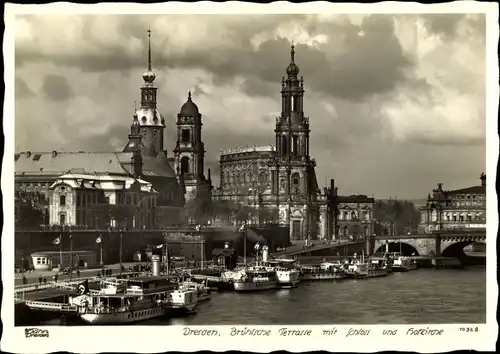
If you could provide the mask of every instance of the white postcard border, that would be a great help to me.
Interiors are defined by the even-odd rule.
[[[4,223],[2,235],[2,280],[4,289],[1,314],[4,327],[1,345],[3,351],[23,353],[53,352],[61,350],[84,353],[112,351],[148,353],[152,352],[210,350],[214,351],[239,350],[258,352],[269,352],[275,350],[285,350],[296,352],[317,350],[371,352],[386,350],[401,350],[423,352],[438,352],[462,349],[483,350],[494,350],[498,331],[496,320],[498,289],[496,278],[496,252],[495,245],[498,223],[497,199],[495,187],[499,140],[496,134],[499,90],[497,81],[498,69],[497,45],[499,36],[498,23],[498,5],[491,3],[482,3],[467,1],[431,5],[414,3],[385,2],[376,4],[334,4],[323,2],[313,2],[305,4],[278,2],[263,5],[237,2],[217,3],[203,1],[198,3],[138,4],[122,4],[110,3],[87,5],[64,3],[57,3],[42,5],[21,5],[5,4],[4,60],[5,74],[4,130],[5,140],[2,180]],[[170,14],[193,13],[204,14],[219,13],[331,13],[485,13],[487,20],[487,73],[486,77],[487,91],[486,129],[487,135],[487,214],[487,324],[425,325],[358,325],[320,326],[316,325],[294,326],[191,326],[192,329],[216,330],[221,335],[211,336],[183,335],[184,326],[77,327],[45,327],[49,332],[49,338],[25,338],[24,327],[14,327],[13,291],[14,287],[14,247],[13,236],[14,232],[13,209],[14,161],[10,157],[14,155],[14,85],[15,79],[14,62],[14,15],[27,13],[50,14],[57,13]],[[254,329],[271,330],[271,336],[231,336],[231,327]],[[282,328],[311,332],[309,336],[283,336],[278,332]],[[410,328],[416,329],[442,331],[440,335],[436,334],[408,335]],[[357,330],[370,330],[370,335],[346,336],[350,328]],[[382,336],[383,329],[399,331],[396,336]],[[333,327],[337,332],[333,335],[323,335],[323,330],[333,331]]]

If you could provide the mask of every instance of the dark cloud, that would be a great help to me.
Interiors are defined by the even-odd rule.
[[[365,18],[359,27],[347,22],[340,24],[316,24],[311,20],[304,22],[310,31],[326,32],[325,34],[333,38],[343,38],[346,47],[336,54],[327,54],[322,50],[301,44],[296,45],[297,61],[308,83],[316,91],[321,91],[333,96],[355,100],[374,94],[392,90],[401,81],[406,79],[401,71],[412,64],[404,55],[399,42],[394,33],[393,17],[386,15],[373,15]],[[254,35],[276,28],[279,24],[291,19],[300,22],[305,16],[231,16],[212,15],[196,17],[210,23],[221,23],[226,24],[220,47],[208,48],[194,45],[181,51],[165,51],[157,48],[170,48],[169,40],[159,36],[154,38],[153,45],[154,68],[158,70],[166,68],[198,68],[206,70],[214,75],[214,82],[230,82],[237,77],[247,78],[242,88],[243,92],[256,96],[265,95],[270,89],[269,83],[276,85],[285,73],[285,69],[289,61],[290,41],[283,38],[272,39],[262,42],[255,51],[251,42]],[[139,38],[144,37],[145,22],[147,18],[122,16],[118,28],[123,30],[121,38],[99,44],[93,43],[98,49],[82,52],[69,52],[65,54],[50,56],[50,60],[57,65],[63,65],[77,67],[84,71],[100,72],[137,68],[145,65],[146,42],[143,38],[143,50],[129,51],[129,36]],[[32,46],[25,46],[21,44],[17,47],[16,59],[19,66],[25,61],[48,60],[42,51],[35,51]],[[91,29],[95,17],[85,20],[82,29],[83,42]]]
[[[44,81],[41,88],[42,93],[52,100],[59,101],[64,101],[68,99],[73,96],[73,91],[66,78],[62,76],[54,74],[49,74],[45,76]]]
[[[456,33],[456,28],[460,21],[464,18],[466,14],[428,14],[424,19],[426,26],[430,31],[439,35],[448,36],[454,36]]]
[[[26,82],[26,81],[21,78],[16,76],[15,81],[15,95],[16,99],[29,98],[34,96],[34,92],[30,89]]]

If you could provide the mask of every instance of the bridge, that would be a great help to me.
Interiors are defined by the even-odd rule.
[[[307,256],[324,256],[335,255],[338,253],[343,256],[346,255],[351,255],[355,253],[361,254],[366,248],[366,240],[360,240],[358,241],[341,241],[333,243],[319,244],[313,245],[309,247],[305,247],[301,245],[294,245],[289,247],[284,251],[272,253],[272,257],[281,258]]]
[[[401,235],[388,235],[369,237],[371,239],[367,243],[371,254],[379,252],[401,252],[405,254],[426,255],[431,255],[449,257],[464,257],[463,248],[474,242],[486,242],[486,229],[476,229],[474,230],[452,230],[438,231],[431,234]]]

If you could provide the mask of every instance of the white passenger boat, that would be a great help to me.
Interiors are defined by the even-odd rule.
[[[277,279],[276,272],[267,270],[265,267],[256,267],[250,267],[240,272],[241,275],[239,279],[233,279],[234,290],[237,292],[241,292],[260,291],[273,289],[277,289]]]
[[[320,280],[340,280],[348,278],[346,271],[342,269],[340,265],[332,265],[328,267],[321,265],[305,265],[300,268],[301,279],[305,281]]]
[[[414,260],[408,257],[403,256],[399,256],[394,258],[392,268],[394,272],[404,272],[417,269],[417,262]]]
[[[185,281],[179,285],[179,289],[190,290],[195,291],[197,296],[197,301],[200,302],[208,300],[210,300],[211,296],[209,289],[202,283],[200,283],[192,281]]]
[[[291,288],[296,287],[300,280],[300,273],[294,266],[295,260],[283,259],[277,259],[273,260],[270,260],[266,262],[262,262],[261,264],[266,270],[271,271],[275,271],[277,278],[277,286],[281,288]]]
[[[349,265],[348,268],[348,273],[350,277],[357,279],[363,279],[367,278],[387,276],[388,272],[386,268],[375,266],[367,262],[356,262]]]
[[[196,311],[198,302],[197,290],[191,289],[187,287],[180,285],[179,288],[168,294],[169,296],[168,304],[167,305],[172,315],[180,315],[192,313]]]
[[[99,325],[112,324],[123,324],[136,322],[162,316],[168,314],[170,306],[169,307],[170,293],[174,292],[177,285],[165,276],[143,276],[124,279],[110,278],[103,278],[101,291],[95,291],[91,293],[88,289],[81,288],[81,295],[74,297],[70,297],[69,301],[70,305],[77,306],[79,317],[86,323]]]

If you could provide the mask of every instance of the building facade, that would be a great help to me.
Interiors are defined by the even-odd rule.
[[[155,213],[157,192],[152,188],[152,184],[143,180],[125,176],[74,174],[66,174],[59,177],[50,188],[52,192],[50,196],[49,211],[51,225],[66,226],[70,227],[84,224],[86,228],[95,229],[102,229],[108,227],[136,228],[136,224],[150,229],[156,227]],[[113,206],[126,206],[126,212],[122,211],[122,218],[113,215]],[[129,213],[131,220],[126,220]]]
[[[486,176],[483,172],[480,177],[480,185],[454,190],[444,190],[441,182],[428,196],[426,205],[421,208],[421,222],[419,226],[419,232],[426,233],[430,233],[441,230],[456,230],[486,228]]]
[[[267,219],[289,227],[291,240],[316,239],[329,239],[344,235],[346,237],[353,234],[357,224],[363,232],[373,232],[372,220],[373,199],[356,196],[350,197],[341,197],[338,201],[343,200],[342,208],[349,211],[349,215],[341,225],[337,224],[337,234],[334,229],[335,209],[332,204],[332,187],[321,191],[318,186],[315,169],[316,161],[310,155],[310,132],[309,117],[305,116],[304,97],[304,82],[303,77],[298,78],[299,68],[295,61],[295,50],[292,44],[289,64],[281,83],[281,115],[277,117],[274,131],[275,145],[243,147],[221,151],[220,160],[220,186],[213,192],[214,200],[227,200],[246,204],[256,210],[256,222],[260,222],[261,209],[267,210]]]

